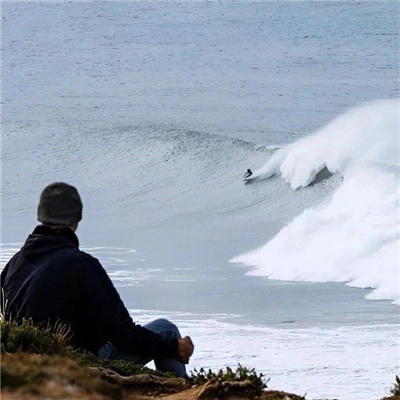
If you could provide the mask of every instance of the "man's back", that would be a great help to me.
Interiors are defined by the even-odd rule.
[[[154,333],[134,323],[107,274],[97,259],[79,250],[77,237],[73,231],[67,228],[52,229],[45,226],[38,226],[28,238],[22,249],[9,261],[1,275],[1,280],[6,308],[6,317],[18,320],[29,317],[37,324],[46,324],[64,323],[70,326],[72,335],[72,344],[96,353],[101,346],[110,341],[123,351],[152,357],[161,356],[176,356],[178,344],[176,339],[171,339]]]
[[[96,341],[87,323],[89,317],[83,314],[85,309],[84,298],[79,278],[87,264],[95,264],[96,260],[78,249],[78,240],[75,234],[68,228],[53,230],[40,225],[28,238],[24,246],[9,262],[3,272],[1,281],[6,305],[6,314],[7,318],[19,320],[23,318],[31,318],[34,322],[54,325],[59,322],[66,322],[75,333],[73,340],[78,346],[88,347],[97,346]],[[83,336],[84,331],[90,336],[92,344],[87,343]],[[77,271],[78,267],[82,271]]]

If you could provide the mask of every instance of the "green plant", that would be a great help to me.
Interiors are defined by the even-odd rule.
[[[391,392],[391,394],[395,395],[400,396],[400,379],[396,374],[396,381],[393,387],[390,392]]]
[[[262,373],[257,373],[254,368],[250,369],[244,367],[239,363],[236,370],[232,370],[231,368],[221,369],[217,372],[215,372],[210,369],[206,370],[202,367],[198,372],[195,368],[190,377],[190,380],[195,384],[203,384],[208,381],[212,379],[216,380],[221,383],[224,382],[237,382],[242,381],[249,380],[257,390],[261,392],[266,387],[269,380],[265,381]]]
[[[4,318],[0,320],[1,326],[1,353],[13,353],[22,352],[67,357],[74,360],[83,366],[99,367],[111,369],[121,375],[127,376],[135,374],[150,374],[168,377],[173,375],[169,373],[164,373],[160,371],[155,371],[135,363],[122,360],[105,360],[97,357],[93,354],[88,352],[79,351],[68,345],[68,340],[70,336],[70,332],[66,326],[61,324],[54,326],[39,327],[34,325],[31,320],[24,319],[19,323],[15,321],[6,321]]]
[[[149,374],[167,377],[171,377],[175,375],[172,374],[150,369],[142,365],[127,361],[123,360],[105,360],[95,356],[91,353],[87,352],[81,352],[75,351],[73,357],[80,365],[94,367],[100,367],[112,370],[123,376],[127,376],[141,374]]]
[[[3,318],[1,321],[1,352],[12,353],[20,351],[31,353],[54,355],[66,355],[72,353],[72,348],[68,346],[69,329],[64,325],[58,324],[52,327],[48,326],[44,328],[40,328],[34,325],[31,320],[24,319],[19,323],[15,321],[7,321]]]

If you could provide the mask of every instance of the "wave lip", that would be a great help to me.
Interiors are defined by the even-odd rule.
[[[255,267],[249,274],[264,276],[274,279],[320,282],[345,282],[351,286],[374,289],[366,298],[373,299],[389,299],[400,305],[399,283],[400,227],[399,190],[400,175],[399,166],[400,104],[398,99],[373,102],[351,110],[336,119],[314,134],[303,138],[277,151],[266,164],[255,174],[265,177],[280,175],[294,189],[309,185],[323,168],[343,176],[343,182],[329,200],[315,208],[306,210],[281,230],[274,238],[261,248],[230,260]]]

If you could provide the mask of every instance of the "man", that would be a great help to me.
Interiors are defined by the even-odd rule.
[[[164,319],[157,320],[143,327],[134,323],[107,274],[97,259],[79,250],[79,242],[75,232],[82,217],[82,203],[77,189],[65,183],[57,182],[46,187],[41,194],[36,217],[43,224],[36,227],[21,249],[8,263],[1,274],[2,302],[5,306],[6,318],[19,321],[23,318],[31,318],[35,324],[53,325],[60,322],[69,325],[72,335],[71,342],[75,347],[88,350],[106,359],[123,359],[145,364],[153,359],[157,368],[166,371],[173,372],[179,376],[186,376],[185,366],[193,352],[194,346],[189,336],[182,339],[176,326]]]
[[[242,177],[245,179],[249,178],[253,173],[251,170],[252,169],[247,169],[247,170],[244,176]]]

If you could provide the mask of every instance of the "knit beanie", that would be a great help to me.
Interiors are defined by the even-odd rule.
[[[70,226],[78,222],[82,219],[82,204],[81,199],[77,190],[74,186],[61,182],[56,182],[47,186],[41,193],[37,213],[37,219],[45,225]]]

